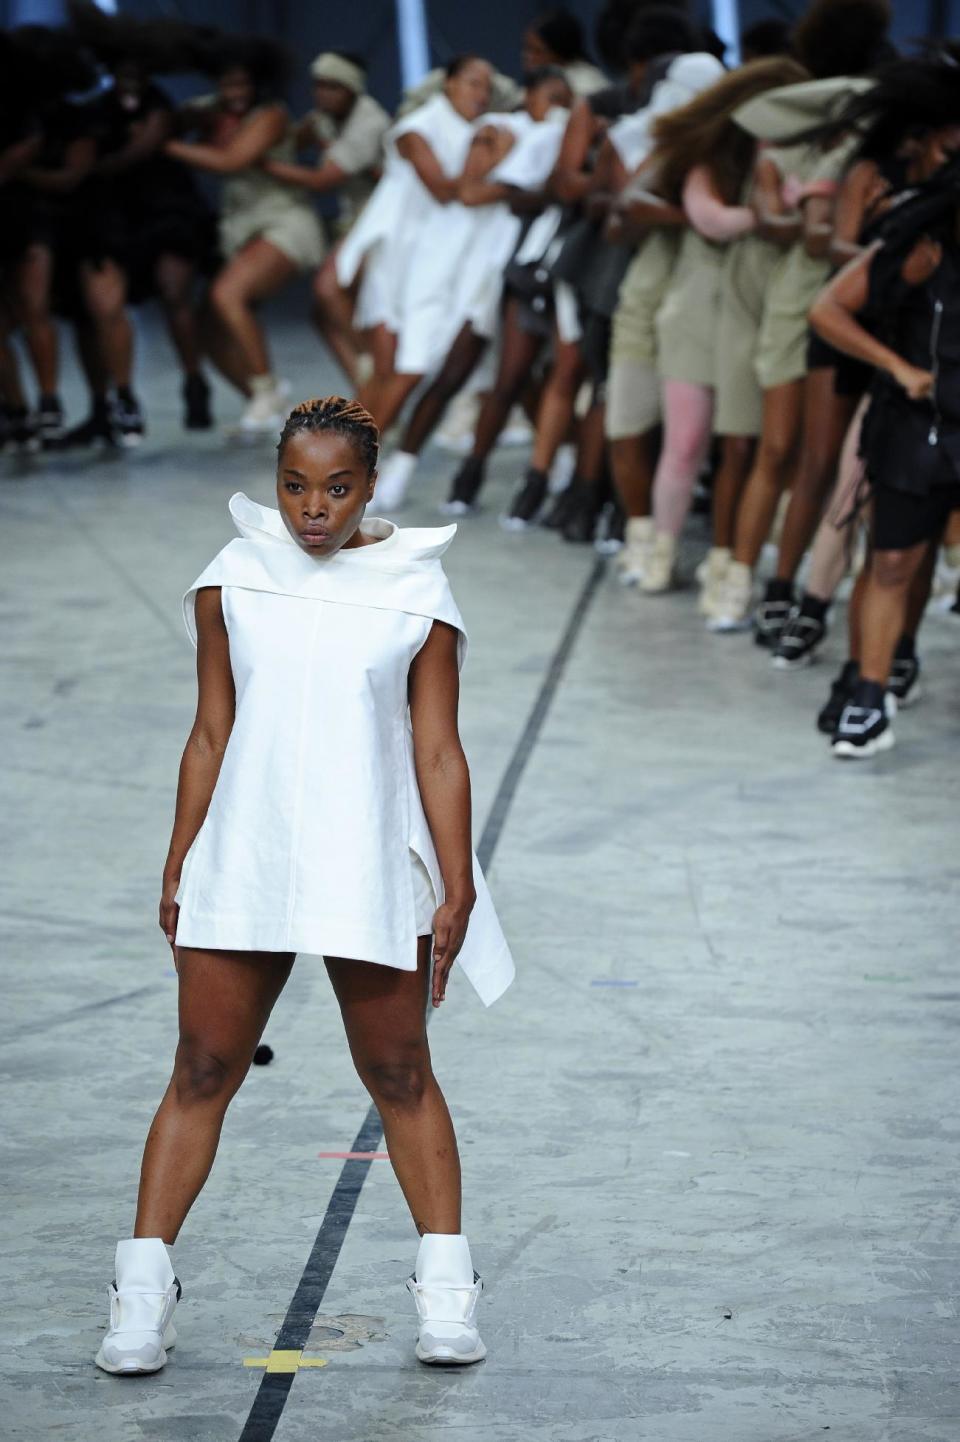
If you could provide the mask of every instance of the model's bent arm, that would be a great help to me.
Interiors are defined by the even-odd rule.
[[[459,689],[456,628],[435,620],[429,636],[410,667],[409,698],[417,780],[426,818],[431,832],[444,885],[444,901],[434,917],[434,974],[432,995],[435,1006],[443,999],[448,972],[461,948],[476,895],[473,878],[470,775],[458,732],[457,716]]]
[[[222,612],[220,588],[202,588],[196,597],[196,617],[198,641],[198,703],[196,716],[184,750],[180,768],[173,830],[163,875],[160,923],[169,943],[175,943],[177,910],[173,899],[178,888],[183,862],[206,816],[233,724],[235,711],[235,690],[230,662],[228,638]]]

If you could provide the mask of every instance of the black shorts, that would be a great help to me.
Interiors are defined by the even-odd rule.
[[[960,509],[960,482],[955,481],[933,487],[925,496],[883,485],[872,486],[872,547],[878,551],[902,550],[924,542],[939,539],[953,510]]]
[[[808,335],[806,362],[808,370],[827,368],[834,370],[834,391],[839,397],[858,398],[868,389],[873,373],[873,367],[834,348],[811,328]]]

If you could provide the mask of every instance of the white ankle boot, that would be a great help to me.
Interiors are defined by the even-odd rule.
[[[658,594],[672,589],[676,581],[675,571],[678,543],[674,537],[666,533],[655,533],[649,551],[643,574],[639,584],[641,591],[647,594]]]
[[[416,1303],[419,1319],[419,1334],[416,1350],[417,1359],[428,1364],[463,1365],[478,1362],[486,1356],[486,1350],[475,1323],[475,1314],[483,1284],[473,1269],[467,1238],[461,1234],[426,1234],[421,1238],[415,1272],[406,1284]]]
[[[725,547],[712,547],[696,569],[695,577],[701,589],[697,604],[700,614],[707,616],[711,614],[718,593],[723,584],[732,558],[730,549]]]
[[[114,1374],[152,1373],[160,1370],[167,1362],[167,1352],[175,1344],[176,1334],[172,1324],[172,1316],[181,1292],[164,1242],[159,1238],[119,1240],[116,1251],[115,1281],[108,1289],[111,1322],[95,1359],[97,1367]]]
[[[652,517],[629,517],[626,522],[623,547],[618,553],[614,564],[623,585],[634,585],[641,581],[644,575],[653,540],[654,530]]]

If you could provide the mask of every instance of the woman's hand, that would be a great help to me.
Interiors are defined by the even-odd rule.
[[[436,1009],[444,1000],[449,973],[456,958],[462,948],[473,903],[461,904],[445,901],[437,910],[433,919],[433,957],[432,1004]]]
[[[912,365],[898,358],[891,366],[890,373],[895,381],[906,393],[911,400],[916,401],[927,399],[933,394],[934,378],[932,373]]]
[[[164,873],[162,891],[159,909],[159,924],[173,952],[176,964],[176,952],[175,945],[179,911],[179,907],[174,899],[181,879],[177,876]]]

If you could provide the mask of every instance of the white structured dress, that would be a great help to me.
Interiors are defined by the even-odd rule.
[[[229,508],[240,535],[222,550],[183,597],[187,633],[196,645],[195,598],[201,587],[219,587],[236,692],[235,720],[206,818],[184,862],[179,890],[178,945],[199,948],[290,952],[343,957],[414,971],[417,963],[417,935],[430,930],[433,903],[443,901],[443,881],[416,779],[407,687],[410,665],[437,619],[458,629],[458,665],[463,665],[468,640],[440,560],[457,528],[401,529],[389,521],[365,517],[361,529],[381,540],[323,558],[304,552],[289,535],[279,512],[236,494]],[[458,961],[485,1005],[494,1002],[512,982],[515,966],[475,854],[472,862],[477,898]]]

